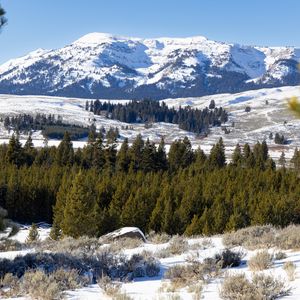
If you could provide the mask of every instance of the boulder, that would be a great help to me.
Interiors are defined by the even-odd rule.
[[[118,239],[127,238],[139,239],[143,241],[144,242],[146,242],[146,239],[144,234],[143,233],[139,228],[135,227],[123,227],[121,228],[116,230],[101,237],[100,239],[106,242],[110,242]]]

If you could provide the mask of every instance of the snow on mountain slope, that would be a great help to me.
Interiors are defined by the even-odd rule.
[[[187,96],[199,96],[224,92],[237,92],[252,88],[293,85],[300,81],[296,66],[300,59],[300,49],[289,47],[265,48],[260,47],[244,46],[213,41],[201,36],[186,38],[168,38],[146,39],[121,37],[102,33],[91,33],[60,49],[52,50],[37,50],[23,57],[8,61],[0,67],[0,93],[29,94],[37,94],[75,97],[121,99],[150,97],[155,99],[172,98]]]

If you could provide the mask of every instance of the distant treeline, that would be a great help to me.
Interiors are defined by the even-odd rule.
[[[86,104],[85,109],[92,112],[97,115],[104,114],[106,117],[128,123],[145,123],[164,122],[178,124],[180,129],[181,129],[199,134],[208,134],[210,126],[219,126],[228,120],[228,114],[222,107],[216,108],[213,100],[210,104],[209,108],[199,109],[194,109],[188,106],[183,108],[181,107],[177,110],[174,108],[169,108],[165,103],[151,100],[133,101],[123,104],[113,104],[110,102],[102,102],[98,100],[93,101],[87,101]]]
[[[11,130],[17,134],[21,133],[24,134],[28,134],[34,131],[41,130],[44,137],[51,139],[62,139],[67,130],[72,140],[77,140],[88,137],[89,132],[90,128],[73,124],[66,123],[63,121],[63,117],[50,114],[49,115],[43,114],[37,114],[33,116],[28,114],[21,114],[13,116],[7,116],[2,119],[5,129],[10,131]]]
[[[28,223],[42,221],[53,222],[51,237],[56,238],[68,235],[76,237],[81,235],[98,236],[123,226],[136,226],[147,232],[152,230],[174,234],[213,234],[257,224],[272,224],[283,227],[291,223],[300,224],[300,204],[299,200],[300,188],[300,151],[296,150],[290,164],[293,168],[287,170],[284,154],[280,160],[281,168],[277,169],[274,162],[269,156],[267,142],[257,143],[252,149],[247,143],[242,147],[237,145],[233,153],[230,163],[226,162],[225,149],[221,138],[207,155],[200,149],[193,150],[190,141],[186,138],[173,142],[167,155],[163,139],[158,146],[148,140],[144,141],[139,134],[130,146],[126,138],[122,144],[120,150],[116,152],[116,144],[114,140],[103,141],[102,135],[90,135],[88,143],[84,148],[74,151],[69,135],[66,133],[58,147],[34,148],[30,137],[25,145],[21,145],[17,137],[13,136],[8,145],[0,145],[0,205],[8,211],[9,217],[16,221]]]

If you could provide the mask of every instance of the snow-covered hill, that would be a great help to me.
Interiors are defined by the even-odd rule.
[[[129,38],[100,33],[91,33],[60,49],[48,50],[39,49],[23,57],[11,60],[0,66],[0,93],[48,95],[75,97],[119,99],[150,97],[156,99],[196,96],[228,92],[238,92],[255,88],[294,85],[300,82],[300,77],[297,71],[297,65],[300,59],[300,49],[289,47],[257,47],[223,43],[209,40],[201,36],[186,38],[167,38],[149,39]]]
[[[164,278],[167,271],[173,268],[204,263],[206,259],[212,258],[216,254],[221,253],[229,246],[224,244],[224,235],[208,237],[197,237],[189,238],[177,236],[169,237],[163,234],[164,239],[160,242],[148,241],[139,245],[121,248],[113,253],[124,258],[129,258],[137,255],[159,257],[160,272],[158,276],[135,278],[131,281],[124,281],[120,283],[120,292],[113,294],[106,294],[101,284],[90,284],[82,288],[66,291],[63,299],[74,300],[95,299],[103,299],[107,300],[114,299],[153,300],[184,299],[189,300],[198,299],[211,300],[232,299],[275,299],[297,300],[300,296],[300,252],[298,248],[294,249],[295,245],[299,245],[296,235],[299,231],[299,227],[289,227],[290,247],[269,246],[268,242],[272,243],[273,235],[280,233],[279,230],[269,233],[270,239],[266,238],[262,231],[264,227],[252,227],[247,230],[247,236],[251,247],[237,246],[230,246],[231,252],[244,254],[239,266],[229,266],[210,277],[204,282],[200,281],[196,276],[200,277],[199,273],[191,273],[187,282],[182,281],[180,274],[174,272],[174,280]],[[243,273],[249,279],[256,275],[270,276],[274,281],[268,281],[264,293],[281,294],[273,287],[275,281],[284,283],[284,289],[289,290],[288,296],[284,294],[279,297],[248,298],[251,293],[246,288],[239,290],[240,285],[235,284],[230,291],[236,297],[228,298],[221,298],[220,293],[224,281],[227,277]],[[0,251],[0,259],[6,258],[12,260],[17,256],[21,262],[23,256],[29,253],[35,254],[38,250],[27,245],[23,245],[24,249],[17,251]],[[263,251],[267,251],[272,259],[269,264],[261,270],[250,268],[250,260]],[[41,239],[45,243],[43,247],[45,253],[52,253],[47,248],[50,244],[44,241],[49,235],[50,228],[39,227],[38,231]],[[18,235],[9,239],[24,243],[30,229],[23,225]],[[57,242],[62,244],[60,251],[64,252],[74,259],[67,251],[73,251],[71,240],[66,238],[69,242],[65,243],[64,240]],[[100,243],[94,252],[94,256],[103,249],[109,249],[110,245]],[[12,292],[12,297],[7,300],[21,300],[32,299],[28,297],[17,297]],[[192,289],[196,282],[203,289],[197,294],[197,289]],[[86,238],[77,253],[79,257],[84,244],[88,245]],[[289,273],[285,266],[291,264],[294,271]],[[176,252],[170,252],[171,243],[176,245]],[[27,290],[23,290],[18,296],[27,294]],[[240,241],[245,235],[237,235]],[[118,286],[118,281],[114,281],[115,286]],[[258,232],[262,233],[258,236],[254,235]],[[90,242],[94,247],[96,242]],[[258,243],[253,246],[254,240]],[[22,267],[20,261],[18,267]],[[44,270],[42,265],[39,269]],[[178,279],[176,283],[176,273]],[[243,298],[245,294],[249,296]]]
[[[171,99],[162,100],[168,105],[176,107],[188,105],[195,108],[206,108],[213,99],[218,107],[223,106],[229,113],[229,120],[225,127],[230,131],[227,135],[218,127],[211,128],[210,134],[205,138],[199,138],[193,133],[179,129],[177,124],[161,123],[156,123],[148,129],[142,124],[129,124],[105,118],[104,116],[96,116],[84,109],[86,100],[78,98],[70,98],[43,96],[28,96],[0,95],[0,117],[7,115],[44,113],[62,116],[64,121],[74,124],[85,125],[91,125],[94,120],[97,128],[104,126],[105,128],[116,127],[120,128],[121,140],[126,137],[132,142],[136,135],[141,133],[144,139],[148,138],[157,143],[164,136],[167,146],[175,140],[187,135],[196,149],[199,145],[205,152],[209,152],[211,147],[221,136],[224,140],[228,157],[237,143],[243,144],[247,142],[252,145],[258,141],[266,139],[270,149],[271,156],[276,159],[280,156],[281,152],[285,152],[287,158],[291,157],[295,148],[300,146],[300,120],[288,108],[287,99],[293,96],[300,96],[300,86],[254,90],[233,94],[220,94],[200,97]],[[276,145],[273,139],[269,138],[271,132],[274,136],[277,132],[284,135],[288,141],[288,145]],[[0,142],[7,142],[12,132],[8,133],[0,121]],[[44,139],[40,132],[34,132],[33,137],[36,146],[42,146]],[[74,147],[81,147],[87,142],[83,140],[74,142]],[[60,141],[50,140],[48,145],[57,145]],[[245,106],[251,106],[251,112],[245,113]],[[121,102],[125,102],[129,100],[111,100]],[[21,137],[24,143],[27,137]]]

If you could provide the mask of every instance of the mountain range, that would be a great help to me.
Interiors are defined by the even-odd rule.
[[[300,60],[300,48],[290,47],[266,47],[246,46],[214,41],[201,36],[186,38],[163,38],[151,39],[129,38],[100,33],[90,33],[62,48],[53,50],[38,49],[23,57],[13,59],[0,66],[0,93],[5,94],[32,95],[45,95],[86,98],[125,99],[139,99],[146,98],[157,99],[200,96],[221,93],[233,93],[253,89],[299,84],[300,78],[297,66]]]

